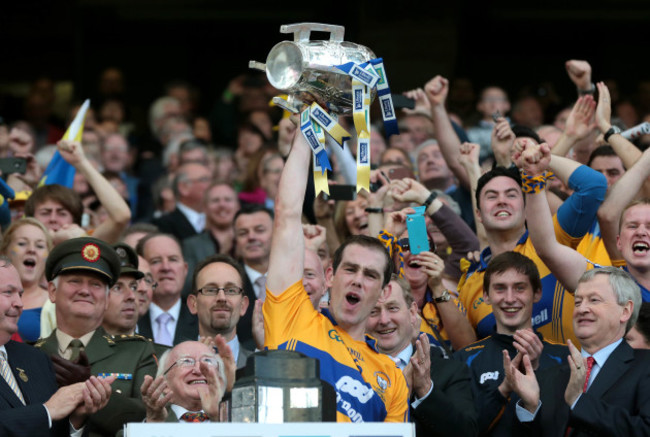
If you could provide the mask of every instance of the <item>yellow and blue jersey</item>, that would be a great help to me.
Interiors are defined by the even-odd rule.
[[[539,271],[542,284],[542,299],[533,305],[532,324],[534,329],[539,332],[547,339],[554,342],[565,343],[567,339],[571,339],[575,344],[579,344],[573,333],[572,320],[572,314],[574,306],[574,296],[563,287],[538,256],[526,232],[517,243],[513,250],[526,256],[534,261]],[[458,286],[460,301],[466,309],[468,319],[476,331],[479,339],[491,335],[496,324],[491,306],[484,301],[483,292],[483,281],[485,270],[491,257],[491,251],[489,247],[482,251],[479,261],[471,264],[463,262],[463,274]],[[556,234],[564,232],[556,226]]]
[[[625,265],[625,260],[612,260],[601,237],[599,223],[597,219],[596,219],[587,233],[578,243],[577,247],[574,247],[578,253],[582,254],[585,258],[600,266],[615,266],[619,267]]]
[[[343,329],[339,327],[328,312],[319,313],[314,309],[300,280],[278,296],[268,292],[263,306],[265,335],[265,348],[272,349],[292,350],[320,360],[320,378],[335,388],[337,395],[337,422],[406,422],[409,417],[408,389],[403,374],[389,357],[378,352],[375,345],[375,340],[367,335],[365,341],[356,341]]]
[[[597,211],[604,198],[607,188],[607,183],[604,175],[586,166],[582,165],[573,171],[568,181],[570,188],[575,191],[561,206],[553,217],[553,222],[555,237],[559,243],[574,248],[578,247],[580,242],[593,226]],[[526,256],[533,260],[538,268],[542,284],[542,299],[533,305],[532,323],[534,329],[542,334],[544,338],[553,342],[564,343],[570,338],[575,344],[579,344],[573,333],[572,316],[575,303],[573,294],[566,291],[538,256],[526,231],[513,250]],[[467,311],[468,319],[477,332],[479,339],[486,337],[492,333],[495,323],[491,306],[484,302],[483,293],[483,280],[484,272],[491,257],[491,251],[489,247],[481,252],[480,260],[471,264],[466,260],[460,263],[463,274],[458,285],[459,299]],[[588,268],[593,268],[593,264],[589,261]],[[594,260],[587,256],[586,260]]]

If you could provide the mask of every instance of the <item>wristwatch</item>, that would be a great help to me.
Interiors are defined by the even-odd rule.
[[[589,89],[585,90],[577,89],[579,96],[590,95],[594,95],[596,91],[596,87],[594,83],[592,82]]]
[[[609,130],[604,134],[604,138],[605,142],[608,142],[609,139],[612,135],[621,133],[621,129],[616,126],[611,126]]]
[[[423,204],[424,207],[425,205],[425,211],[438,196],[438,192],[436,191],[432,191]]]
[[[434,300],[435,303],[447,302],[447,301],[451,300],[451,295],[447,289],[445,289],[442,295],[438,297],[435,297]]]

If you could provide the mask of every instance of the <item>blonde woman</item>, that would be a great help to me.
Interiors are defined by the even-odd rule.
[[[23,304],[23,312],[18,323],[19,333],[24,340],[30,342],[35,341],[39,338],[41,313],[42,308],[48,299],[48,292],[42,281],[47,257],[52,247],[52,240],[48,231],[39,221],[33,218],[21,218],[11,224],[4,234],[0,247],[0,253],[8,257],[13,265],[18,271],[24,291],[22,298]]]

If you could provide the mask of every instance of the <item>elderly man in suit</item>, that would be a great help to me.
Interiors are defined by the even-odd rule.
[[[79,383],[57,389],[55,375],[50,361],[46,355],[30,346],[10,340],[11,335],[17,331],[17,323],[23,308],[21,295],[23,290],[18,273],[5,257],[0,257],[0,375],[0,436],[71,436],[80,435],[87,416],[105,405],[111,393],[110,384],[114,378],[102,380],[94,377],[83,383]]]
[[[174,235],[180,241],[199,233],[205,228],[205,215],[203,211],[203,194],[213,180],[210,171],[206,166],[198,163],[187,163],[178,168],[173,183],[173,190],[177,201],[175,210],[153,221],[160,231]]]
[[[187,304],[191,313],[198,316],[199,328],[199,334],[202,338],[220,335],[224,338],[236,359],[237,369],[245,367],[248,356],[252,354],[252,351],[245,349],[239,342],[237,335],[237,324],[241,316],[245,314],[249,304],[249,299],[244,294],[243,288],[245,273],[241,265],[227,255],[214,255],[202,261],[196,268],[193,275],[193,293],[188,296]]]
[[[138,242],[137,251],[148,263],[154,280],[157,284],[148,312],[138,320],[138,332],[145,337],[152,338],[155,343],[167,346],[172,346],[184,341],[197,339],[198,334],[197,317],[190,313],[184,302],[182,293],[188,271],[178,240],[173,235],[158,233],[152,233],[144,237]]]
[[[120,274],[120,262],[113,248],[109,245],[95,238],[83,237],[68,240],[56,246],[47,259],[45,272],[50,300],[56,304],[57,329],[48,337],[37,342],[36,346],[52,357],[59,385],[69,385],[86,379],[91,375],[114,375],[117,379],[112,385],[112,394],[105,408],[90,416],[89,425],[90,436],[114,436],[125,422],[142,420],[145,415],[144,405],[140,399],[140,387],[146,374],[154,374],[156,370],[154,351],[151,341],[141,336],[110,336],[101,326],[107,304],[109,289],[114,285]]]
[[[606,435],[611,436],[650,436],[650,351],[632,349],[624,339],[625,334],[635,323],[641,303],[640,289],[633,279],[623,270],[613,267],[589,269],[580,279],[575,294],[575,308],[573,312],[574,333],[581,343],[582,352],[569,342],[570,354],[567,364],[548,369],[535,376],[529,359],[524,354],[522,363],[511,361],[504,353],[504,364],[507,379],[521,399],[517,407],[517,416],[527,435],[560,436]],[[524,365],[524,373],[520,369],[520,364]]]
[[[416,436],[444,436],[453,435],[474,436],[478,435],[477,417],[472,394],[470,375],[467,367],[463,364],[445,357],[442,349],[438,347],[430,347],[427,334],[418,335],[419,321],[417,307],[408,282],[395,276],[389,284],[390,292],[387,298],[379,300],[371,312],[367,325],[367,332],[377,339],[378,350],[390,356],[403,371],[412,390],[411,407],[411,419],[416,423]]]
[[[224,370],[224,363],[211,347],[203,343],[194,341],[188,341],[180,344],[164,354],[160,360],[156,379],[147,376],[141,388],[142,397],[147,407],[146,422],[219,422],[219,405],[226,389],[226,378]]]

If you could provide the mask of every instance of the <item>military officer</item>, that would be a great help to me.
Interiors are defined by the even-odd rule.
[[[69,239],[58,245],[50,254],[46,263],[46,274],[50,299],[56,306],[57,329],[48,337],[37,342],[36,346],[49,355],[53,361],[59,384],[65,385],[85,379],[90,375],[116,375],[117,379],[112,386],[113,392],[106,407],[89,418],[90,436],[112,436],[128,421],[142,421],[145,417],[145,407],[141,400],[140,388],[146,374],[154,375],[156,371],[156,359],[151,341],[136,335],[110,335],[101,326],[108,304],[109,289],[114,286],[120,275],[120,260],[113,247],[99,240],[88,237]]]

